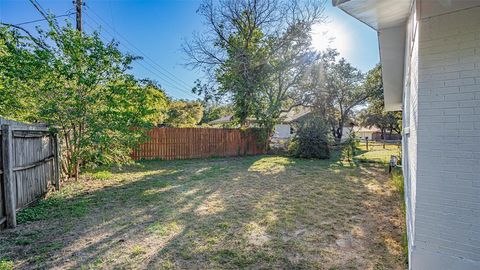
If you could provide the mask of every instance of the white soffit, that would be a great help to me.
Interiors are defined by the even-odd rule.
[[[380,30],[378,34],[380,46],[380,56],[382,68],[382,75],[384,91],[384,102],[386,111],[397,111],[402,110],[402,101],[404,69],[404,59],[405,47],[406,29],[404,25]]]
[[[412,0],[332,0],[334,6],[337,6],[347,13],[368,25],[376,30],[394,27],[405,23],[410,11]]]
[[[334,6],[338,6],[342,10],[378,31],[380,52],[380,59],[382,67],[382,76],[384,91],[385,111],[397,111],[402,109],[403,80],[404,76],[404,62],[406,30],[406,22],[410,12],[413,0],[332,0]]]

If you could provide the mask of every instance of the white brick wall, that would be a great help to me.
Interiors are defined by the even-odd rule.
[[[403,113],[403,128],[404,132],[403,141],[403,167],[405,183],[405,194],[407,225],[407,234],[409,242],[409,262],[411,258],[411,252],[414,248],[415,236],[416,185],[417,163],[417,146],[418,102],[418,50],[419,46],[418,42],[418,30],[417,11],[413,9],[407,24],[405,63],[404,80]]]
[[[418,40],[407,51],[407,60],[410,67],[406,69],[406,82],[410,80],[410,87],[406,87],[404,112],[409,121],[406,125],[410,128],[410,134],[405,137],[406,181],[410,187],[407,198],[407,211],[411,218],[408,231],[411,248],[411,268],[416,269],[480,269],[480,7],[476,7],[425,19],[418,20]],[[412,31],[415,23],[409,22],[408,31]],[[418,64],[418,83],[414,80]]]

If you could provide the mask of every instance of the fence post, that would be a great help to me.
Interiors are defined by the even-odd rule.
[[[3,172],[5,192],[4,191],[5,199],[5,207],[7,222],[7,227],[12,228],[16,227],[17,223],[16,220],[16,204],[14,195],[13,162],[13,155],[12,144],[13,142],[12,129],[10,125],[2,125],[2,144]]]
[[[61,161],[61,157],[60,153],[61,153],[59,141],[58,136],[58,132],[53,135],[54,153],[54,160],[55,168],[54,166],[55,171],[54,176],[54,182],[55,188],[57,191],[60,190],[60,178],[61,170],[60,172]]]

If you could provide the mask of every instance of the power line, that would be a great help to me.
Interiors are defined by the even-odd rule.
[[[47,21],[47,19],[43,18],[45,19],[39,19],[31,21],[24,22],[16,24],[14,25],[19,25],[17,26],[28,24],[44,21]],[[60,15],[53,17],[51,17],[55,19],[63,17],[67,17],[74,14],[75,13],[70,13],[66,14]]]
[[[113,27],[105,20],[100,16],[92,9],[87,5],[86,5],[89,11],[90,11],[111,29],[119,36],[132,46],[134,48],[141,53],[144,57],[148,59],[162,70],[167,73],[174,78],[174,79],[188,88],[190,86],[186,84],[183,80],[179,78],[168,70],[161,66],[136,46],[133,44]]]
[[[136,62],[138,63],[145,69],[152,73],[161,78],[164,83],[182,92],[191,96],[191,97],[198,98],[198,97],[194,95],[188,90],[183,89],[181,86],[177,85],[179,83],[174,80],[172,80],[169,76],[147,61],[143,62],[148,65],[152,68],[156,70],[158,72],[154,72],[146,67],[145,65],[140,64],[140,62]],[[130,42],[124,37],[122,35],[122,37],[127,43],[138,51],[144,56],[147,58],[149,57]],[[101,27],[102,25],[88,14],[86,11],[84,14],[95,23]],[[104,33],[105,32],[115,39],[115,35],[106,29],[104,29]],[[128,50],[132,50],[131,49],[123,43],[119,43]],[[95,28],[90,25],[89,26],[94,29]],[[158,64],[157,64],[151,60],[154,63],[158,66]],[[91,9],[88,10],[91,11]]]
[[[45,19],[46,20],[50,23],[56,32],[59,33],[61,32],[57,25],[53,22],[41,5],[35,0],[30,0],[30,1],[32,4],[37,10]]]
[[[182,88],[176,85],[177,83],[176,81],[171,79],[170,77],[154,66],[152,66],[149,62],[145,61],[145,63],[149,65],[159,72],[162,76],[155,72],[149,69],[139,62],[138,63],[145,69],[159,77],[161,77],[163,81],[171,87],[176,89],[189,95],[192,97],[197,98],[197,96],[193,95],[190,91],[182,89]],[[57,33],[61,32],[56,25],[51,19],[56,17],[48,17],[47,13],[39,3],[35,0],[29,0],[32,4],[37,10],[44,18],[46,20],[50,23]],[[106,22],[106,24],[129,44],[138,51],[146,58],[150,59],[156,65],[163,69],[163,68],[155,62],[144,53],[138,48],[119,33]],[[91,17],[86,13],[84,14],[88,17],[98,25],[101,26],[101,24]],[[105,30],[105,31],[115,39],[115,35],[111,34],[109,31]],[[95,14],[99,19],[105,22],[99,15]],[[126,45],[121,43],[121,45],[130,50]],[[179,80],[182,84],[186,85],[183,81]],[[63,16],[68,16],[73,14],[68,14],[66,15],[60,15]],[[172,76],[177,77],[172,74],[167,70]],[[95,12],[89,8],[89,11]],[[172,83],[168,82],[168,78]],[[30,21],[25,23],[31,23]],[[187,89],[189,87],[187,84]],[[165,76],[165,78],[162,77]]]
[[[145,66],[141,61],[137,62],[140,66],[154,75],[162,79],[163,83],[171,88],[175,88],[174,89],[182,92],[194,98],[199,98],[187,90],[181,88],[178,86],[170,82],[165,80],[163,77],[158,74],[158,70],[148,62],[144,63],[147,64],[151,67],[157,70],[157,72],[153,71]],[[84,23],[89,26],[92,30],[95,30],[95,27],[91,25],[85,19]],[[84,14],[98,25],[102,26],[92,18],[86,13],[84,13]],[[115,37],[110,31],[106,30],[104,32],[111,36],[112,38],[116,38]],[[101,36],[106,39],[108,39],[108,37],[104,36],[102,32],[99,32],[100,36]],[[121,43],[120,44],[128,50],[131,50],[127,46]]]
[[[136,46],[133,44],[113,27],[105,20],[98,15],[94,10],[89,8],[89,6],[87,6],[92,13],[93,14],[103,22],[119,36],[132,46],[134,48],[138,51],[148,59],[154,64],[174,78],[180,83],[185,85],[187,88],[191,86],[186,84],[183,80],[177,77],[177,76],[161,66],[152,59]]]
[[[145,64],[147,64],[151,67],[155,69],[157,72],[155,72],[147,68],[145,65],[141,64],[141,62],[136,62],[139,64],[145,69],[152,73],[153,74],[161,78],[165,85],[169,85],[168,86],[176,89],[184,93],[196,98],[192,93],[187,90],[181,88],[173,83],[166,80],[163,76],[166,76],[163,74],[157,74],[158,70],[155,66],[152,66],[149,62],[145,62]],[[115,35],[113,35],[110,31],[106,30],[104,30],[104,32],[111,36],[114,40],[115,39]],[[102,26],[92,18],[86,13],[84,14],[97,24],[97,25]],[[120,43],[123,47],[125,47],[128,51],[132,50],[124,44]],[[91,27],[93,29],[95,29],[95,27],[91,25],[86,21],[84,22]],[[100,34],[101,36],[107,39],[101,32]]]

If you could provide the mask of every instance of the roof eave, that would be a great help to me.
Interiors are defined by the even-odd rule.
[[[397,111],[402,109],[403,84],[404,66],[406,22],[410,13],[412,1],[384,0],[332,0],[332,4],[377,31],[379,36],[380,61],[382,66],[382,76],[384,89],[385,107],[385,111]]]
[[[384,28],[389,28],[398,26],[405,24],[411,9],[411,5],[413,4],[413,0],[401,0],[403,1],[395,0],[332,0],[333,6],[338,7],[348,14],[369,26],[377,31]]]

